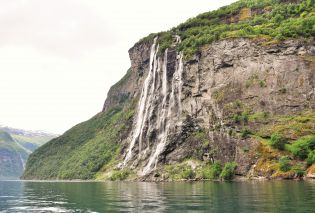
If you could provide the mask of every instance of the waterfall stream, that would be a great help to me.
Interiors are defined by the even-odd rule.
[[[131,158],[132,156],[132,151],[136,145],[136,141],[139,140],[139,145],[141,149],[141,142],[142,144],[141,138],[143,127],[147,113],[147,112],[149,105],[147,102],[150,83],[152,82],[152,78],[154,74],[156,58],[156,55],[158,51],[158,48],[156,48],[156,44],[157,38],[155,38],[153,44],[151,48],[150,59],[150,66],[148,75],[144,82],[143,89],[142,87],[141,97],[139,102],[138,109],[137,119],[135,123],[135,128],[133,133],[131,142],[126,156],[124,160],[123,165],[126,165]],[[150,95],[149,100],[151,97]]]
[[[23,169],[24,170],[25,170],[25,166],[26,164],[21,155],[19,152],[17,152],[19,156]]]
[[[182,107],[181,100],[182,92],[183,54],[179,52],[176,56],[175,70],[171,78],[168,75],[168,57],[169,49],[166,49],[162,57],[158,57],[159,46],[157,43],[157,37],[151,47],[149,72],[144,82],[137,111],[138,113],[135,122],[135,126],[128,151],[123,163],[124,167],[133,158],[135,146],[138,144],[139,148],[138,159],[144,159],[149,156],[146,164],[140,172],[141,175],[146,175],[156,168],[159,160],[159,156],[163,153],[167,144],[169,135],[171,128],[181,127],[181,121]],[[157,132],[154,141],[150,141],[148,135],[153,132]],[[146,143],[146,149],[143,151],[143,139]],[[176,35],[176,43],[180,42],[180,38]],[[150,155],[147,155],[148,150]]]

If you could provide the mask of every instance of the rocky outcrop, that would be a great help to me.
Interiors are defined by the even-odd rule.
[[[149,42],[144,42],[137,44],[129,50],[129,54],[131,62],[131,67],[126,74],[121,80],[111,87],[109,91],[105,102],[102,111],[105,112],[109,109],[116,106],[120,105],[130,98],[137,97],[141,91],[142,84],[144,79],[143,75],[146,73],[149,68],[150,53],[150,49],[151,43]]]

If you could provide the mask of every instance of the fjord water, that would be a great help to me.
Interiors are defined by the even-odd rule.
[[[10,181],[2,181],[0,184],[0,213],[11,212],[103,212],[244,212],[314,212],[315,208],[315,182],[293,181],[264,181],[242,182],[224,182],[168,183],[116,182],[32,182]]]

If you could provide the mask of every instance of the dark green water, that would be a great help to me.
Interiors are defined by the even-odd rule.
[[[315,212],[315,182],[281,181],[262,181],[226,183],[218,182],[182,183],[144,183],[110,182],[103,183],[97,182],[90,183],[84,182],[26,182],[0,181],[0,213],[9,212],[78,212],[221,212],[261,212],[265,213],[272,212]]]

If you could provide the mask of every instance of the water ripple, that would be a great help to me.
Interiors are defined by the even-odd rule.
[[[312,212],[315,208],[315,182],[277,181],[234,183],[215,183],[211,182],[195,183],[137,183],[119,182],[115,183],[111,182],[102,183],[98,182],[93,183],[79,182],[74,183],[68,182],[0,182],[0,213],[21,213],[25,212],[44,213],[72,213],[125,212],[225,212],[281,212]]]

